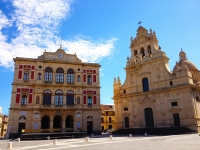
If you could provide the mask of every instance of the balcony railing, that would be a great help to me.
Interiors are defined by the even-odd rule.
[[[67,84],[72,85],[74,85],[74,82],[67,82]]]
[[[47,84],[51,84],[53,82],[51,81],[45,80],[44,82]]]

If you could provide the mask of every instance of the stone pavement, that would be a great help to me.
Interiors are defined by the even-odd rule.
[[[110,135],[106,135],[94,136],[89,138],[89,141],[86,141],[86,138],[82,138],[58,139],[56,145],[53,145],[53,140],[43,140],[23,141],[19,142],[15,141],[4,140],[0,140],[0,150],[8,149],[7,148],[7,144],[12,141],[12,149],[15,150],[66,150],[64,149],[83,150],[93,149],[98,150],[133,150],[131,149],[138,150],[190,150],[188,149],[195,150],[200,150],[200,136],[197,134],[183,134],[185,135],[181,135],[159,136],[134,136],[131,138],[127,136],[120,136],[114,135],[112,139],[110,139]]]

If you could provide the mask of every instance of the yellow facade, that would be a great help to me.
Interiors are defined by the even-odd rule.
[[[115,117],[115,112],[114,105],[101,105],[101,127],[102,131],[107,131],[105,130],[115,128],[115,123],[114,125]]]
[[[181,126],[189,128],[197,132],[200,125],[200,73],[197,67],[187,59],[186,54],[182,49],[179,55],[180,59],[176,64],[172,72],[169,70],[168,63],[169,59],[159,46],[155,31],[150,30],[149,32],[144,28],[140,26],[137,31],[136,38],[131,38],[131,43],[130,45],[131,55],[129,59],[128,57],[125,69],[126,73],[126,78],[124,83],[121,83],[120,78],[114,80],[114,94],[113,98],[115,107],[115,124],[117,129],[126,128],[134,128],[157,127],[166,127]]]
[[[10,108],[8,131],[10,138],[20,136],[22,131],[29,132],[52,132],[56,130],[61,132],[70,131],[87,131],[88,134],[101,132],[101,128],[100,124],[101,120],[100,92],[99,71],[100,65],[96,63],[84,63],[78,58],[76,54],[66,54],[64,50],[61,48],[54,53],[45,51],[42,55],[37,58],[24,58],[20,57],[14,58],[15,65],[14,74],[14,79],[12,85],[12,96]]]

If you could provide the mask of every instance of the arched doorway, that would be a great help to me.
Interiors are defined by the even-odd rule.
[[[74,129],[73,124],[73,117],[70,115],[69,114],[66,118],[66,120],[65,127],[68,128],[67,131],[73,131],[73,127]],[[69,128],[70,128],[70,129],[69,130]]]
[[[50,129],[50,117],[46,115],[42,117],[41,125],[41,129]]]
[[[62,120],[60,116],[55,116],[53,122],[53,127],[54,129],[58,129],[62,128],[61,121]]]
[[[152,108],[145,108],[144,111],[145,115],[145,119],[146,127],[154,127],[154,123],[153,112]]]

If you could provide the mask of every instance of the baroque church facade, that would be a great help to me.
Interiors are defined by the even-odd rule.
[[[137,34],[134,40],[131,36],[131,43],[130,45],[131,55],[129,59],[128,57],[125,69],[126,73],[126,78],[124,83],[122,84],[119,77],[114,79],[114,85],[113,83],[114,93],[113,97],[115,108],[115,129],[130,128],[162,127],[173,127],[182,126],[193,130],[199,133],[200,121],[200,72],[194,64],[187,59],[186,54],[182,49],[179,55],[180,59],[176,64],[172,71],[170,71],[168,64],[169,59],[159,46],[155,31],[150,30],[150,32],[141,26],[137,30]]]
[[[97,63],[86,63],[81,61],[76,54],[66,54],[61,46],[55,53],[45,51],[42,55],[35,59],[33,58],[26,58],[18,57],[14,58],[15,65],[14,72],[14,79],[12,85],[12,95],[10,109],[8,128],[9,138],[13,137],[20,136],[21,132],[56,132],[85,131],[89,134],[97,132],[101,132],[101,115],[99,71],[100,65]]]

